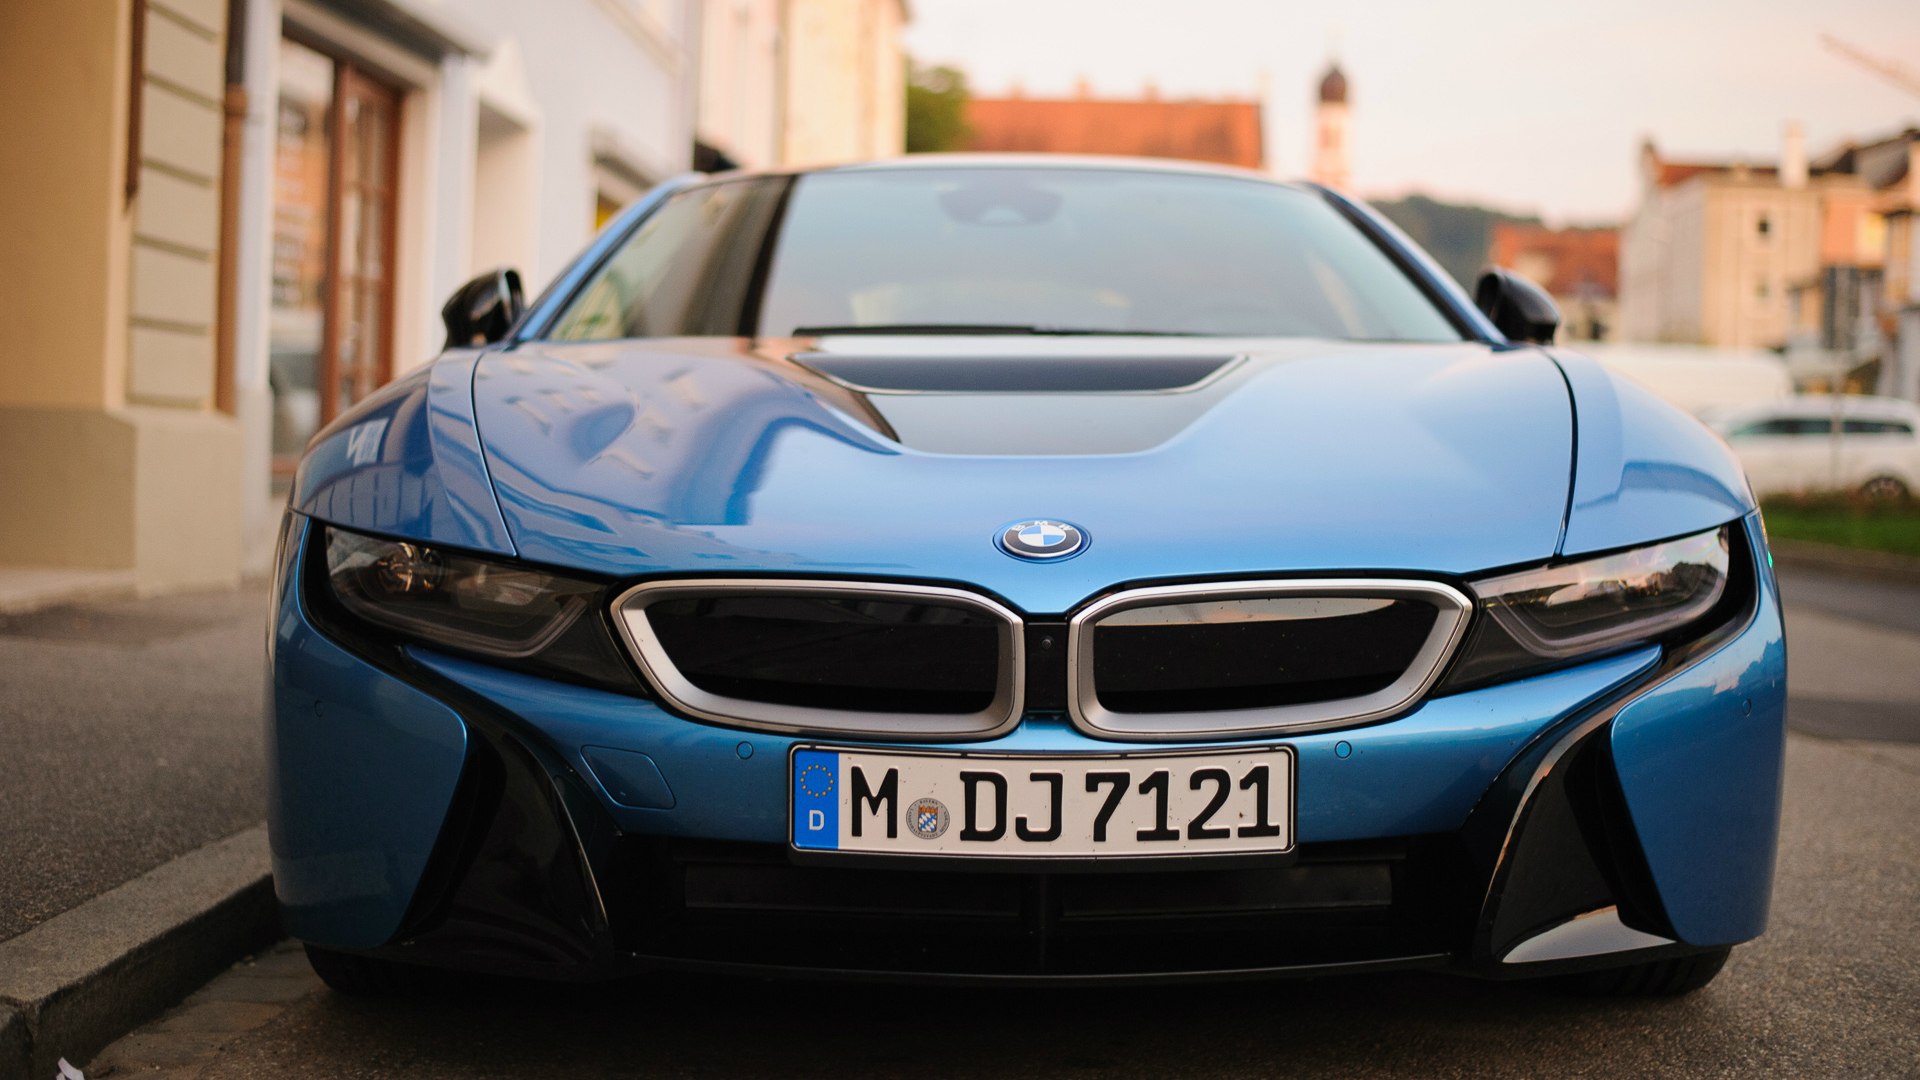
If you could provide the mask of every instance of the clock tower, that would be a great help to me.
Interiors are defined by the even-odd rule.
[[[1310,177],[1313,181],[1344,192],[1351,183],[1349,125],[1348,87],[1346,78],[1337,63],[1330,65],[1319,85],[1315,128],[1316,132]]]

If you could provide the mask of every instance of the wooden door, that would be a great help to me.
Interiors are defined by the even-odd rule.
[[[323,424],[388,381],[392,370],[393,276],[399,95],[343,61],[336,69],[332,182],[327,336],[322,358]]]

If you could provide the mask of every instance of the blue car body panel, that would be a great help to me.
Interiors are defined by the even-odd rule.
[[[446,704],[354,656],[315,629],[300,606],[298,582],[304,560],[301,528],[289,546],[291,567],[278,598],[270,651],[268,811],[274,883],[288,931],[301,939],[347,947],[370,947],[388,941],[398,930],[441,829],[467,755],[467,729],[461,718]]]
[[[393,382],[318,434],[301,462],[293,487],[291,507],[320,520],[371,533],[406,537],[484,552],[511,555],[514,550],[489,482],[474,422],[471,384],[478,353],[450,351],[433,363]]]
[[[1550,558],[1558,543],[1573,439],[1567,395],[1558,370],[1539,352],[1477,346],[1381,346],[1259,341],[1211,382],[1191,391],[1152,395],[856,393],[811,376],[783,356],[753,356],[732,340],[532,346],[482,357],[475,381],[477,423],[508,528],[522,558],[611,574],[782,573],[960,580],[996,593],[1026,612],[1058,612],[1117,582],[1152,578],[1328,569],[1463,573]],[[1025,516],[1067,519],[1087,532],[1090,547],[1065,565],[1038,565],[1006,557],[991,542],[1001,526]],[[1099,340],[1021,347],[1155,356],[1173,349],[1229,351],[1234,343]],[[997,418],[993,441],[970,434]],[[1022,434],[1046,451],[1022,453]],[[848,339],[839,348],[886,348]]]
[[[1668,916],[1683,940],[1700,945],[1730,944],[1756,937],[1765,928],[1778,834],[1778,813],[1784,765],[1786,656],[1777,592],[1770,567],[1758,567],[1761,590],[1753,627],[1646,698],[1630,703],[1613,719],[1611,749],[1625,798]],[[1755,550],[1764,550],[1757,513],[1743,523]]]
[[[1559,553],[1569,556],[1620,548],[1718,527],[1753,510],[1756,505],[1739,462],[1721,440],[1700,423],[1632,381],[1616,376],[1590,357],[1556,349],[1552,355],[1566,375],[1578,416],[1577,451],[1566,533]]]

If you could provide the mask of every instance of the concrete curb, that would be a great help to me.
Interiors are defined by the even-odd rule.
[[[114,1040],[176,1002],[247,953],[265,946],[282,936],[270,880],[266,829],[261,825],[193,851],[0,944],[0,1077],[54,1077],[58,1058],[82,1063]]]
[[[1778,564],[1791,568],[1797,567],[1868,578],[1920,585],[1920,559],[1890,553],[1869,551],[1803,540],[1776,539],[1769,544]]]

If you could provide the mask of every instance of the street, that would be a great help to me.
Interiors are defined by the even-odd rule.
[[[252,825],[262,818],[262,726],[265,590],[253,589],[61,608],[0,618],[0,730],[8,734],[8,752],[0,757],[0,912],[2,941],[168,860]]]
[[[325,991],[292,944],[238,965],[173,1012],[99,1054],[88,1075],[138,1076],[173,1068],[201,1078],[405,1076],[409,1078],[712,1075],[1301,1075],[1347,1076],[1920,1075],[1920,940],[1911,923],[1920,889],[1920,589],[1799,572],[1786,575],[1794,703],[1779,868],[1769,933],[1735,952],[1727,971],[1707,990],[1679,1001],[1594,1001],[1558,996],[1521,984],[1492,984],[1421,975],[1115,990],[1051,989],[1000,991],[767,983],[712,979],[586,987],[467,982],[426,998],[352,1000]],[[257,669],[250,642],[217,658],[237,681]],[[253,716],[233,713],[234,741],[251,746]],[[204,627],[188,635],[215,641],[226,631]]]

